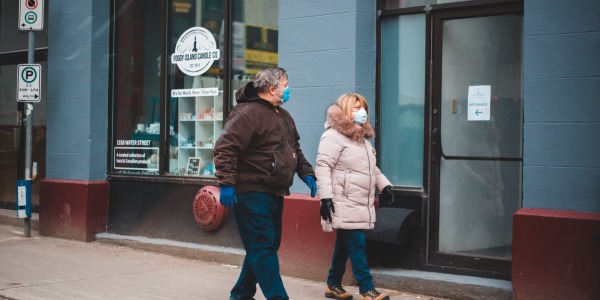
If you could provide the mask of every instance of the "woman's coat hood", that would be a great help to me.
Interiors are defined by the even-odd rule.
[[[325,124],[325,129],[333,128],[339,131],[339,132],[355,141],[359,141],[365,138],[370,138],[375,136],[374,130],[368,122],[362,126],[356,123],[346,114],[342,110],[337,104],[333,104],[328,108],[327,113],[327,120]]]

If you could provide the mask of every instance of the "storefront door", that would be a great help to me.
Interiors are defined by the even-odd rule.
[[[433,47],[432,164],[432,214],[432,231],[429,258],[431,263],[468,269],[497,272],[500,277],[510,274],[512,231],[512,215],[521,206],[522,174],[523,109],[522,67],[523,45],[523,17],[521,12],[510,7],[490,11],[481,8],[469,10],[444,12],[436,14],[433,19]]]

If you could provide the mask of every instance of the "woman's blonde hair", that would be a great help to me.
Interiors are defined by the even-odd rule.
[[[342,110],[345,113],[352,119],[352,110],[357,102],[355,101],[359,101],[367,113],[367,116],[369,113],[368,104],[366,99],[362,95],[355,93],[346,93],[341,95],[338,99],[336,103]],[[368,116],[365,124],[369,123]]]

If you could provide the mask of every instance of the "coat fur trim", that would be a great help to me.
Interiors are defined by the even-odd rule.
[[[328,108],[327,113],[327,120],[325,124],[325,129],[333,128],[335,129],[344,135],[355,141],[359,141],[365,138],[370,138],[375,136],[374,131],[371,126],[368,122],[362,125],[356,124],[349,116],[345,114],[342,110],[337,104],[333,104]]]

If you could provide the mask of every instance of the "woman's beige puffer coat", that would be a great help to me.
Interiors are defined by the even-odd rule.
[[[317,178],[318,191],[321,199],[328,198],[333,199],[335,212],[332,213],[332,228],[337,229],[373,229],[375,221],[375,209],[374,205],[375,189],[381,190],[391,184],[376,165],[376,158],[374,149],[368,139],[374,136],[374,132],[371,126],[367,123],[363,126],[354,123],[352,119],[342,111],[338,104],[328,107],[325,131],[321,137],[317,155],[316,167],[315,171]]]

